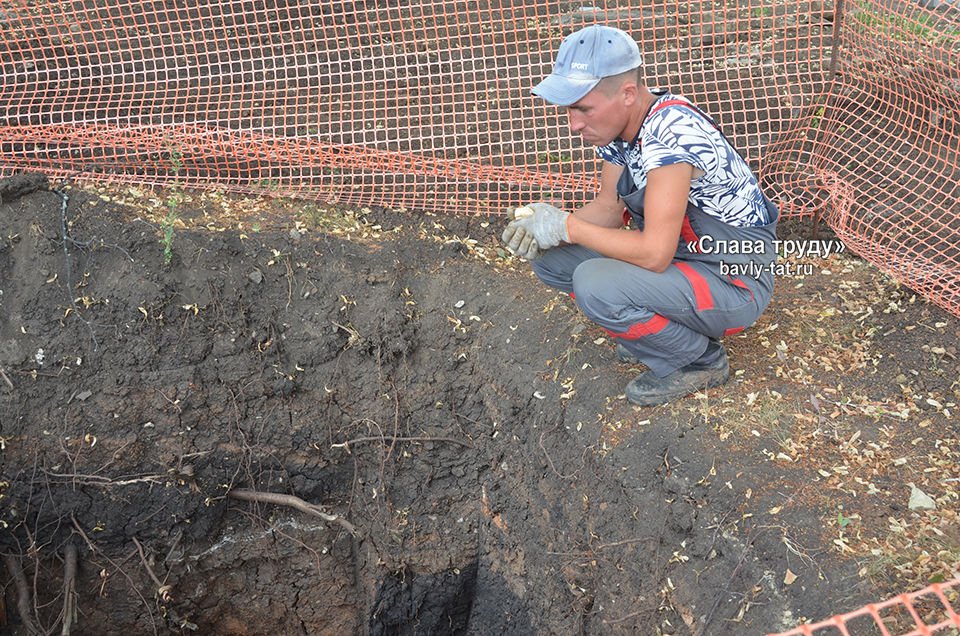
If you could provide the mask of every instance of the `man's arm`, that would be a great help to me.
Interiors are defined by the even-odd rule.
[[[644,200],[644,231],[627,232],[616,229],[622,222],[621,214],[622,206],[616,198],[616,179],[605,163],[602,174],[601,190],[596,199],[579,210],[568,219],[566,227],[571,242],[591,248],[609,258],[615,258],[657,272],[662,272],[669,266],[674,257],[688,200],[693,168],[690,164],[680,163],[657,168],[647,173],[647,184]]]
[[[616,187],[621,174],[625,167],[604,161],[602,167],[600,189],[596,197],[573,213],[577,217],[589,223],[607,228],[620,228],[623,224],[622,212],[624,207],[618,196]]]

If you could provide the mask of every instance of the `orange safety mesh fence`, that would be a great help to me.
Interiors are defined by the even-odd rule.
[[[811,201],[815,215],[821,213],[848,247],[951,312],[960,316],[960,4],[950,1],[931,11],[907,0],[839,0],[838,13],[841,52],[836,61],[837,77],[785,134],[765,150],[765,178],[781,187],[785,197]],[[938,4],[938,0],[921,0],[923,5]]]
[[[957,130],[960,107],[960,13],[955,0],[918,0],[932,9],[901,0],[732,0],[728,2],[660,0],[422,0],[418,1],[218,0],[0,0],[0,174],[39,169],[52,176],[151,185],[177,185],[294,196],[351,205],[367,204],[458,213],[495,211],[542,197],[577,205],[595,192],[598,165],[591,150],[568,132],[564,112],[531,96],[529,88],[549,70],[562,35],[597,21],[628,29],[644,50],[646,82],[688,96],[714,117],[751,164],[786,216],[823,215],[849,247],[960,316],[960,167]]]
[[[74,174],[144,184],[211,185],[229,190],[266,191],[352,204],[367,203],[454,212],[495,211],[537,196],[580,202],[595,190],[597,163],[591,151],[569,133],[563,112],[532,97],[529,90],[549,69],[563,33],[599,21],[629,29],[645,50],[648,82],[684,93],[714,115],[757,168],[764,148],[824,91],[832,12],[818,1],[774,5],[743,1],[742,6],[716,10],[710,2],[679,5],[661,0],[614,8],[548,0],[511,1],[329,2],[290,0],[275,2],[122,1],[111,3],[77,0],[70,2],[0,2],[3,119],[0,126],[4,170],[39,168],[56,175]]]
[[[807,624],[774,636],[854,636],[862,634],[878,634],[882,636],[946,636],[957,634],[960,627],[960,614],[957,610],[958,591],[954,588],[960,587],[960,578],[945,583],[935,584],[918,591],[902,594],[883,602],[868,605],[856,611],[836,616],[824,621],[812,624]]]

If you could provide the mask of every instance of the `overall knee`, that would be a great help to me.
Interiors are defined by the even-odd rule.
[[[535,274],[540,280],[546,284],[550,284],[556,277],[552,269],[549,264],[544,262],[545,259],[541,258],[531,262],[531,266]]]
[[[765,310],[772,297],[774,286],[774,278],[772,273],[768,271],[757,280],[757,288],[754,292],[754,298],[760,313]]]
[[[549,250],[537,259],[531,262],[531,266],[536,276],[545,284],[552,287],[563,288],[569,285],[572,277],[572,271],[575,266],[563,258],[559,250]]]
[[[616,284],[605,270],[603,258],[582,262],[573,273],[572,284],[578,306],[588,318],[595,320],[609,315],[612,306],[615,302],[614,297]]]

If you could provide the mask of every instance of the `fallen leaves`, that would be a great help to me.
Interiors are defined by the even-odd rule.
[[[956,429],[948,425],[957,408],[959,381],[945,391],[937,377],[954,378],[951,354],[956,342],[945,338],[949,321],[922,321],[927,302],[859,263],[843,267],[844,278],[830,285],[809,277],[804,292],[774,299],[781,304],[762,317],[740,352],[739,366],[747,371],[730,383],[720,408],[712,413],[718,437],[739,451],[752,445],[788,479],[804,484],[789,494],[794,506],[822,511],[822,539],[837,557],[863,562],[862,576],[896,572],[898,590],[927,583],[935,577],[951,578],[960,573],[960,531],[948,524],[956,522],[954,510],[960,507],[960,443],[946,434]],[[910,480],[936,503],[937,510],[908,511]],[[782,513],[786,505],[754,493],[752,499],[771,517]],[[925,344],[912,346],[903,342],[928,335],[937,334]],[[877,522],[896,511],[896,523]],[[795,581],[792,572],[784,584]]]

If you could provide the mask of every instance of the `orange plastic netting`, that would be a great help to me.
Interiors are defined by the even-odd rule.
[[[765,187],[787,216],[823,215],[848,246],[960,316],[960,174],[958,124],[960,96],[960,11],[952,0],[921,0],[925,7],[905,0],[739,0],[727,2],[488,0],[381,2],[139,0],[46,2],[0,1],[0,174],[39,169],[52,176],[290,195],[344,204],[370,204],[457,213],[492,212],[540,197],[579,203],[595,191],[597,164],[592,151],[569,134],[564,113],[530,96],[529,88],[548,71],[562,35],[588,23],[603,22],[629,30],[645,50],[647,83],[688,96],[714,117],[758,172]]]
[[[807,624],[774,636],[849,636],[863,634],[879,634],[883,636],[947,636],[958,633],[955,628],[960,627],[960,615],[956,608],[958,596],[956,587],[960,585],[960,578],[943,583],[932,585],[918,591],[902,594],[882,602],[868,605],[858,610],[816,623]]]

